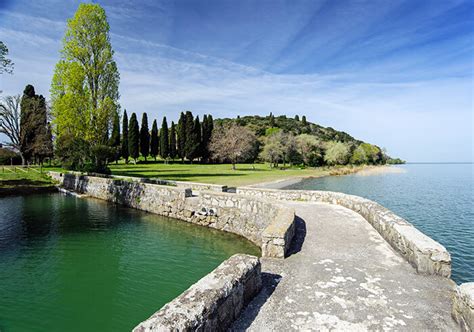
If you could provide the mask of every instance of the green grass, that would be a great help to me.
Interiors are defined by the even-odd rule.
[[[44,173],[42,174],[34,170],[30,169],[25,170],[20,168],[6,167],[0,166],[0,188],[12,188],[20,186],[32,186],[36,187],[51,186],[52,183],[50,178]]]
[[[154,163],[140,163],[136,165],[132,163],[126,164],[122,163],[109,165],[113,174],[134,177],[143,177],[148,178],[152,177],[171,180],[198,182],[227,185],[231,186],[242,185],[246,185],[296,177],[300,177],[321,176],[329,174],[328,168],[311,168],[301,169],[296,167],[281,169],[272,169],[266,164],[238,164],[236,170],[232,170],[231,164],[214,164],[210,165],[202,164],[182,164],[178,162],[170,164],[165,164],[160,162]]]

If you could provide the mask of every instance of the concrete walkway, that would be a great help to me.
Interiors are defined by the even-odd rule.
[[[287,203],[297,209],[297,233],[292,250],[292,255],[284,260],[262,259],[262,269],[264,281],[264,288],[258,297],[252,301],[234,325],[233,330],[266,331],[312,330],[326,331],[331,330],[358,331],[371,330],[386,331],[390,330],[417,331],[455,331],[460,330],[450,315],[453,281],[439,277],[418,275],[412,266],[393,250],[390,246],[366,220],[356,213],[343,207],[321,203]]]

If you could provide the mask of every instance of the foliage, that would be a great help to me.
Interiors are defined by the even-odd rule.
[[[202,157],[205,162],[209,162],[210,155],[209,146],[212,135],[213,129],[213,119],[211,115],[204,115],[204,116],[202,124]]]
[[[235,124],[228,125],[221,125],[215,128],[212,134],[211,141],[209,147],[213,157],[214,158],[221,161],[230,161],[232,164],[232,169],[235,170],[236,163],[247,159],[251,154],[256,143],[256,138],[253,132],[247,128],[239,126]]]
[[[186,139],[185,144],[185,157],[192,162],[197,156],[200,145],[200,141],[198,141],[198,137],[196,136],[196,132],[195,127],[194,118],[191,112],[187,111],[185,115],[185,135]]]
[[[159,142],[158,133],[157,122],[158,121],[154,120],[152,126],[151,136],[150,145],[150,154],[156,161],[156,156],[158,155],[159,151]]]
[[[0,165],[8,165],[12,164],[13,165],[18,165],[22,163],[22,160],[19,154],[19,153],[16,152],[6,148],[0,148]]]
[[[35,159],[40,162],[46,157],[51,157],[53,152],[52,138],[51,129],[47,121],[48,116],[48,112],[45,98],[41,95],[36,95],[33,85],[26,85],[20,104],[21,109],[20,128],[20,152],[24,159],[29,162]]]
[[[125,161],[125,163],[128,163],[129,153],[129,144],[128,137],[129,133],[128,126],[129,125],[127,112],[124,109],[124,113],[122,121],[122,137],[121,154]]]
[[[108,133],[115,115],[119,110],[118,98],[119,74],[113,56],[113,52],[110,41],[109,28],[105,12],[99,4],[80,4],[73,18],[68,20],[60,60],[56,65],[51,87],[52,108],[57,139],[64,135],[79,137],[87,142],[92,147],[91,151],[100,151],[94,146],[106,145],[108,141],[107,133]],[[91,161],[100,161],[99,156],[91,156]]]
[[[377,146],[369,144],[370,143],[363,143],[359,146],[364,150],[367,160],[367,162],[374,164],[378,163],[382,158],[382,154],[381,150]]]
[[[171,125],[171,127],[169,135],[169,155],[171,159],[175,159],[177,155],[177,150],[176,131],[176,127],[174,122],[172,122]]]
[[[85,167],[91,154],[90,147],[87,141],[81,137],[77,137],[71,134],[65,134],[58,137],[56,141],[56,148],[55,152],[56,156],[61,162],[65,169],[80,170],[84,170]]]
[[[136,163],[136,161],[139,156],[139,127],[136,115],[135,113],[132,113],[131,117],[130,117],[128,137],[128,150],[131,158],[133,158],[135,163]]]
[[[368,162],[368,158],[364,149],[360,144],[353,152],[353,153],[350,159],[350,163],[353,164],[365,164]]]
[[[324,159],[329,165],[343,165],[347,164],[350,154],[350,149],[348,144],[341,142],[337,142],[331,141],[326,143],[326,150],[325,154]]]
[[[119,114],[115,112],[113,123],[112,131],[111,136],[109,141],[109,145],[113,148],[114,152],[114,156],[112,160],[117,161],[120,159],[121,153],[120,131],[120,121]]]
[[[142,116],[142,121],[140,131],[140,136],[139,140],[140,150],[141,155],[145,158],[145,162],[149,154],[150,150],[150,135],[148,125],[148,121],[147,114],[145,111]]]
[[[11,74],[13,72],[13,68],[14,64],[11,60],[7,58],[8,52],[9,52],[7,46],[3,43],[5,42],[0,41],[0,74],[7,73]]]
[[[160,134],[160,154],[163,159],[167,159],[169,156],[169,134],[167,121],[166,117],[164,117],[162,123]]]
[[[297,146],[297,150],[303,161],[304,165],[315,166],[319,166],[323,164],[323,154],[322,145],[320,141],[314,136],[307,134],[301,134],[296,138]]]
[[[186,154],[185,150],[186,148],[186,118],[185,113],[181,112],[177,128],[177,154],[183,161]]]

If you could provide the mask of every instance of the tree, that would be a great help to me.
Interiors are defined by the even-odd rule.
[[[176,127],[174,122],[172,122],[170,131],[169,140],[169,152],[170,158],[174,160],[176,158],[177,154],[177,148],[176,131]]]
[[[156,119],[153,121],[151,134],[150,151],[150,155],[154,158],[155,162],[159,151],[159,147],[158,132],[157,123]]]
[[[261,151],[260,156],[265,161],[269,162],[271,167],[275,167],[278,166],[278,162],[283,159],[284,153],[284,147],[281,139],[281,135],[279,135],[280,131],[276,132],[276,133],[269,136],[265,137],[263,150]]]
[[[193,127],[195,141],[196,143],[196,148],[194,156],[194,158],[202,158],[202,145],[203,147],[202,140],[202,133],[201,126],[199,118],[199,116],[196,116]]]
[[[382,160],[382,154],[381,149],[374,145],[368,144],[370,143],[364,143],[360,144],[361,149],[363,149],[367,158],[367,162],[374,164],[375,164]]]
[[[303,126],[307,126],[308,123],[307,122],[306,116],[304,114],[302,117],[302,124]]]
[[[45,98],[41,95],[36,95],[34,87],[31,85],[26,85],[20,104],[21,109],[20,128],[20,152],[24,157],[26,162],[30,162],[33,159],[41,163],[45,157],[49,157],[52,156],[52,135],[49,133],[50,127],[48,123],[48,112]]]
[[[294,120],[295,118],[295,121],[299,122],[300,120],[299,115],[295,115]]]
[[[112,131],[111,136],[109,141],[109,145],[115,150],[114,158],[116,162],[117,163],[120,158],[120,150],[121,146],[120,137],[120,121],[118,111],[114,116]]]
[[[120,107],[118,102],[119,96],[118,88],[119,82],[119,73],[113,57],[114,52],[110,44],[109,26],[104,9],[99,4],[87,4],[81,3],[78,8],[73,18],[68,20],[60,60],[56,65],[51,87],[52,107],[57,138],[63,135],[71,135],[84,138],[93,151],[99,152],[100,149],[94,149],[95,146],[107,144],[107,136],[113,120]],[[90,160],[99,160],[98,156],[91,156]]]
[[[269,126],[271,127],[275,127],[275,119],[273,114],[271,113],[270,112],[269,119]]]
[[[197,139],[195,129],[194,118],[191,112],[187,110],[185,117],[185,129],[186,127],[185,134],[186,138],[185,149],[185,154],[186,158],[192,162],[196,156],[200,143]]]
[[[181,111],[180,117],[178,121],[177,136],[177,154],[182,160],[183,163],[186,154],[185,152],[186,142],[186,118],[185,114]]]
[[[353,152],[353,153],[350,159],[350,163],[353,164],[364,164],[368,162],[368,159],[366,153],[364,149],[360,144]]]
[[[146,111],[142,116],[142,121],[140,131],[140,137],[139,141],[140,147],[140,152],[146,161],[150,151],[150,135],[148,125],[148,121]]]
[[[7,57],[9,51],[6,45],[1,41],[0,42],[0,74],[7,73],[12,74],[13,70],[14,63],[9,59]]]
[[[161,157],[166,161],[169,156],[169,137],[168,126],[166,116],[163,119],[160,134],[160,153]]]
[[[212,134],[210,145],[209,147],[213,157],[219,160],[223,161],[227,160],[231,162],[233,171],[236,169],[236,163],[244,160],[250,156],[256,143],[256,138],[254,133],[250,129],[233,124],[228,124],[216,127]]]
[[[311,135],[307,134],[301,134],[296,138],[297,146],[297,150],[301,157],[305,165],[318,166],[322,163],[322,155],[321,142],[315,137]]]
[[[129,127],[128,140],[129,146],[128,148],[130,156],[134,159],[134,163],[136,164],[136,161],[139,156],[139,127],[136,115],[135,113],[132,113],[130,120]]]
[[[122,141],[121,154],[124,159],[125,159],[125,163],[128,164],[129,152],[129,144],[128,137],[129,133],[128,126],[129,125],[127,113],[125,109],[122,121]]]
[[[350,150],[348,144],[341,142],[330,141],[326,143],[326,150],[325,154],[324,159],[328,164],[333,165],[342,165],[347,164],[350,154]]]
[[[214,128],[213,119],[211,115],[204,115],[203,121],[202,124],[202,157],[205,162],[208,162],[210,157],[209,146],[212,135],[213,129]],[[238,122],[237,125],[241,125]]]
[[[0,104],[0,133],[6,135],[10,142],[4,143],[7,147],[11,147],[14,151],[19,153],[22,160],[22,164],[25,165],[25,158],[21,152],[20,143],[20,120],[21,116],[20,105],[20,95],[10,96],[3,98],[3,100]]]

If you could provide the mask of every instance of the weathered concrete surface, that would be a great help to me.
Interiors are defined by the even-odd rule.
[[[237,254],[225,261],[214,270],[172,301],[167,304],[148,319],[134,328],[133,332],[158,331],[225,331],[239,315],[244,306],[261,290],[261,266],[258,258],[250,255]]]
[[[456,291],[453,297],[453,304],[452,313],[453,317],[460,325],[462,330],[470,332],[474,330],[474,281],[469,283],[465,283],[461,285],[456,287]]]
[[[427,330],[458,331],[459,327],[451,316],[451,298],[455,284],[449,279],[434,275],[430,276],[418,274],[414,268],[382,238],[378,232],[360,215],[344,207],[322,203],[288,203],[288,205],[296,209],[297,219],[297,229],[294,244],[290,251],[295,252],[284,261],[262,258],[262,276],[264,276],[264,287],[261,293],[252,301],[233,326],[233,330],[268,331],[311,330],[338,330],[351,331],[374,330],[393,330],[416,331]]]

